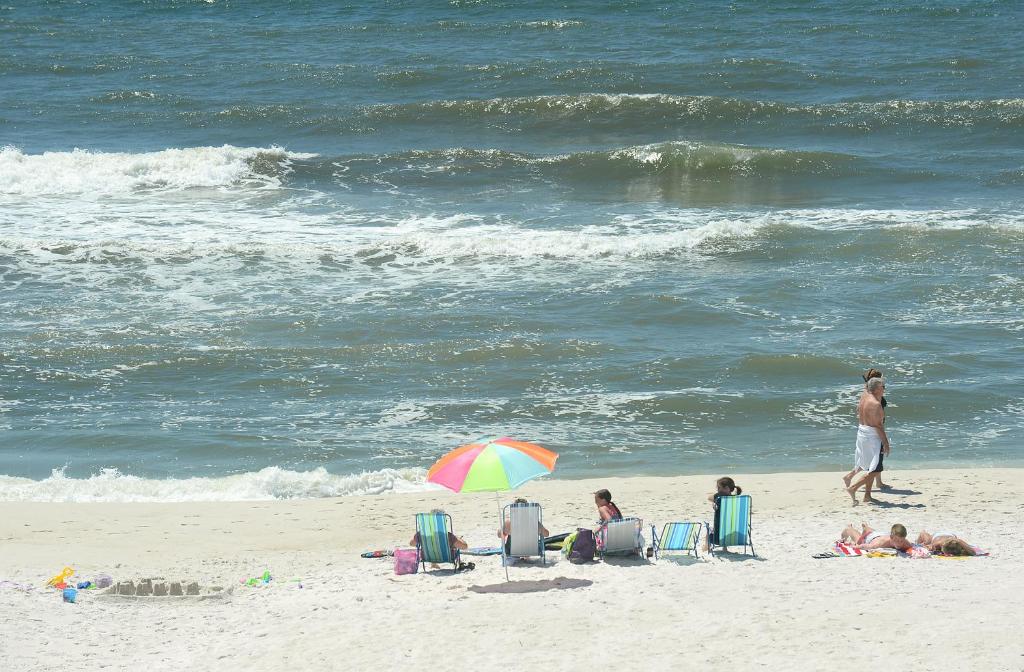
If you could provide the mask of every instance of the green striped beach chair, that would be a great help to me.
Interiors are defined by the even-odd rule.
[[[417,548],[424,573],[427,563],[451,563],[458,569],[460,557],[458,550],[451,547],[449,536],[453,529],[451,517],[445,513],[422,513],[416,515]]]
[[[698,559],[698,543],[704,524],[697,522],[674,522],[666,523],[660,535],[657,534],[655,526],[651,526],[653,545],[656,560],[659,554],[669,551],[684,551],[692,553],[694,557]]]
[[[706,524],[708,528],[708,548],[713,556],[716,548],[723,548],[731,546],[742,546],[744,553],[749,546],[751,556],[757,557],[751,540],[751,499],[749,495],[715,497],[718,505],[715,517],[715,524],[714,528]]]

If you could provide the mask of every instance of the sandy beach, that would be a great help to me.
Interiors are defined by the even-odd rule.
[[[1024,608],[1016,598],[1024,588],[1019,559],[1024,489],[1021,469],[887,471],[897,491],[880,495],[883,504],[851,507],[836,473],[736,475],[736,480],[753,498],[756,559],[735,555],[698,560],[663,558],[657,562],[621,559],[576,566],[549,552],[547,566],[518,564],[507,584],[498,558],[475,558],[476,570],[455,575],[446,570],[396,577],[390,559],[361,559],[361,551],[407,544],[415,512],[441,506],[453,515],[455,529],[472,546],[493,545],[497,514],[494,494],[457,495],[446,491],[294,501],[160,504],[0,503],[0,579],[35,586],[34,590],[0,589],[0,655],[3,670],[208,670],[363,669],[396,665],[537,669],[575,661],[589,664],[814,669],[843,663],[868,668],[928,670],[967,669],[1024,670]],[[515,493],[543,503],[546,525],[555,533],[592,521],[591,491],[607,486],[626,515],[642,516],[647,524],[711,517],[706,500],[713,476],[535,481]],[[845,523],[864,521],[883,528],[900,521],[910,530],[952,528],[992,553],[990,557],[967,559],[811,558],[829,547]],[[67,604],[43,582],[67,564],[83,579],[104,571],[118,580],[164,577],[232,588],[229,595],[214,599],[109,597],[83,590],[76,604]],[[275,579],[256,589],[240,582],[268,569]]]

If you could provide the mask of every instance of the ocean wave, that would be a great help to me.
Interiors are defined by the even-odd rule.
[[[613,120],[630,123],[654,119],[716,123],[764,122],[789,119],[829,126],[872,129],[910,124],[944,127],[965,127],[988,124],[998,127],[1024,127],[1024,99],[902,100],[836,102],[815,105],[711,96],[684,96],[658,93],[646,94],[585,93],[570,95],[550,95],[485,99],[441,100],[418,103],[377,105],[364,108],[362,113],[374,120],[435,122],[447,117],[454,119],[480,119],[516,116],[546,123],[559,120],[574,121],[586,118],[587,122],[599,125]]]
[[[331,497],[417,491],[435,488],[424,481],[426,473],[423,469],[387,469],[352,475],[334,475],[319,467],[309,471],[294,471],[277,467],[268,467],[259,471],[220,477],[197,477],[182,479],[149,479],[121,473],[116,469],[103,469],[100,473],[81,479],[67,477],[64,469],[54,469],[49,477],[41,480],[0,475],[0,501],[61,502],[180,502],[247,501]]]
[[[1016,240],[1024,229],[1024,212],[907,210],[821,209],[746,211],[712,211],[697,209],[654,209],[639,213],[611,215],[606,223],[575,228],[540,228],[536,223],[489,219],[467,213],[431,216],[349,212],[342,215],[247,218],[243,215],[178,224],[172,232],[145,226],[132,211],[120,215],[110,207],[101,223],[89,216],[80,223],[62,220],[58,212],[32,228],[30,235],[6,235],[0,239],[0,269],[9,264],[30,273],[62,274],[83,272],[83,266],[105,269],[111,273],[159,268],[170,274],[176,267],[193,274],[197,260],[234,268],[259,266],[268,272],[292,273],[296,264],[332,273],[343,267],[423,265],[456,261],[487,263],[494,259],[527,260],[661,260],[693,254],[719,254],[747,248],[758,243],[860,231],[874,232],[879,245],[892,246],[895,235],[903,248],[911,244],[903,235],[911,232],[927,242],[937,236],[951,247],[976,241],[978,235],[990,236],[992,241]]]
[[[193,188],[221,188],[242,185],[265,187],[280,185],[280,176],[290,171],[291,160],[312,158],[316,155],[290,152],[277,147],[260,148],[225,145],[220,147],[199,147],[139,153],[108,153],[77,149],[69,152],[47,152],[40,154],[27,154],[12,146],[0,147],[0,195],[39,196],[70,194],[113,195],[155,191],[176,191]]]
[[[393,184],[397,181],[417,180],[500,171],[519,171],[549,179],[612,180],[654,175],[672,178],[705,176],[710,177],[742,176],[759,177],[804,174],[843,175],[863,173],[857,157],[843,154],[683,141],[674,141],[602,150],[584,151],[553,155],[540,155],[494,149],[452,148],[408,151],[382,155],[367,155],[333,160],[333,164],[341,168],[336,176],[343,181],[354,180],[386,181]]]

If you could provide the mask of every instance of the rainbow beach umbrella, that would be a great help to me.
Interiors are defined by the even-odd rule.
[[[493,439],[485,439],[456,448],[438,460],[428,472],[426,481],[439,484],[455,492],[494,492],[499,513],[499,526],[501,519],[501,508],[497,493],[513,489],[534,478],[549,474],[554,468],[558,454],[534,444],[515,440],[507,437]],[[508,579],[508,570],[505,564],[506,581]]]
[[[494,492],[511,490],[534,478],[549,474],[553,471],[558,454],[534,444],[515,440],[507,437],[492,439],[485,439],[456,448],[438,460],[428,472],[427,481],[439,484],[456,492]]]

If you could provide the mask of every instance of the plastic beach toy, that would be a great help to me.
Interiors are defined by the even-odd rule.
[[[69,578],[74,575],[74,569],[66,565],[61,572],[48,580],[46,585],[55,587],[59,584],[64,583],[66,584]]]
[[[69,603],[75,603],[76,601],[78,591],[74,588],[65,588],[62,592],[63,601]]]
[[[269,583],[272,579],[269,570],[265,570],[261,576],[248,579],[245,583],[245,585],[253,587],[261,585],[265,585]]]

